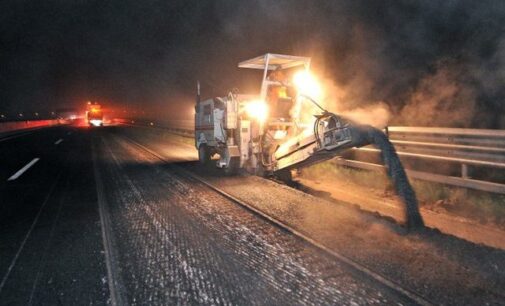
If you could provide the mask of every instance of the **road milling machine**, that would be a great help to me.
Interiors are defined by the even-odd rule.
[[[267,53],[267,54],[238,63],[239,68],[257,69],[263,73],[259,95],[240,94],[237,89],[230,91],[226,96],[200,100],[200,84],[197,85],[197,96],[195,108],[195,144],[201,164],[208,164],[215,161],[218,168],[222,168],[226,174],[236,173],[240,169],[263,176],[273,175],[284,180],[290,179],[292,169],[303,167],[338,156],[346,149],[373,144],[381,149],[381,156],[398,193],[407,206],[409,227],[416,227],[423,224],[417,208],[417,201],[395,150],[384,133],[370,126],[357,124],[336,114],[326,111],[317,101],[318,84],[310,73],[311,58]],[[217,160],[211,159],[215,155],[219,155]]]

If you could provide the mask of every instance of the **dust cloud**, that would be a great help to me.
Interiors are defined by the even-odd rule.
[[[476,110],[476,100],[477,94],[474,88],[465,83],[461,79],[462,72],[461,69],[443,65],[434,74],[422,79],[406,104],[401,111],[399,123],[404,125],[410,122],[415,122],[421,126],[440,126],[463,127],[470,127]]]

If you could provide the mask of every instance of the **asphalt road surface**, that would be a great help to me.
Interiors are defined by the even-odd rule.
[[[124,127],[83,128],[67,126],[42,129],[0,141],[0,305],[67,305],[71,304],[154,305],[178,304],[183,305],[310,305],[417,304],[413,299],[340,261],[303,240],[259,217],[187,175],[179,162],[196,159],[194,153],[175,145],[157,147],[154,143],[151,148],[171,157],[166,163],[132,142]]]
[[[42,304],[46,305],[71,304],[104,304],[109,298],[100,223],[93,172],[89,132],[71,127],[55,127],[35,131],[25,135],[0,142],[0,304],[13,305]]]

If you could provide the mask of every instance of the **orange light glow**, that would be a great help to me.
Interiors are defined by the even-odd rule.
[[[322,98],[322,91],[321,87],[315,77],[306,71],[300,71],[295,74],[293,78],[293,82],[301,94],[305,95],[313,99],[318,100]]]
[[[284,87],[280,87],[282,88],[279,88],[278,94],[279,98],[286,98],[288,97],[286,88]]]

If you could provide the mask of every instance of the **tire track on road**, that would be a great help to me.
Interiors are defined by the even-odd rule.
[[[122,280],[117,268],[117,255],[115,252],[110,223],[110,217],[108,211],[108,204],[105,195],[103,182],[98,165],[98,160],[96,154],[96,148],[95,141],[93,138],[92,145],[92,153],[93,167],[95,179],[100,220],[102,231],[102,235],[107,271],[107,275],[110,294],[111,303],[113,306],[118,305],[127,305],[127,300],[124,294],[123,288],[124,288]]]

